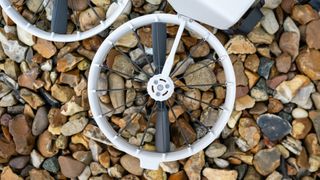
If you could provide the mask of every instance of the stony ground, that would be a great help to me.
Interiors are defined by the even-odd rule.
[[[0,164],[1,180],[14,179],[64,179],[68,178],[91,179],[166,179],[174,180],[193,179],[282,179],[301,179],[306,180],[320,178],[320,49],[320,14],[309,5],[295,4],[295,0],[266,0],[266,4],[262,11],[265,16],[249,35],[237,35],[229,36],[220,31],[213,31],[226,47],[233,62],[237,80],[237,98],[232,116],[220,137],[207,148],[192,157],[175,162],[162,163],[160,170],[154,171],[141,169],[137,159],[115,149],[102,134],[91,117],[86,92],[88,71],[95,52],[103,40],[107,32],[84,41],[71,43],[57,43],[35,38],[16,26],[4,13],[1,17],[0,40],[2,45],[0,49]],[[132,4],[113,26],[114,29],[129,19],[156,11],[161,7],[161,0],[132,0]],[[96,24],[99,19],[88,20],[86,16],[93,12],[84,12],[79,25],[83,30]],[[32,7],[42,2],[39,0],[28,0],[27,7],[31,11],[38,11]],[[91,0],[98,7],[110,4],[109,0]],[[141,41],[146,45],[151,32],[141,32]],[[194,55],[200,57],[207,56],[209,51],[203,47]],[[91,11],[80,2],[87,2],[79,0],[77,8],[82,11]],[[120,45],[130,47],[131,40],[127,39]],[[183,42],[188,50],[188,43],[193,42],[191,38]],[[103,13],[107,9],[99,8]],[[23,0],[16,0],[18,4]],[[222,77],[217,76],[218,81]]]

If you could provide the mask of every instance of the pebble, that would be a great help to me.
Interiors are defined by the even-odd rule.
[[[255,54],[251,54],[253,55],[248,55],[246,59],[245,60],[244,64],[245,68],[253,72],[258,72],[259,64],[260,66],[260,61],[259,57]]]
[[[320,57],[320,51],[313,49],[309,49],[311,50],[305,50],[301,51],[299,55],[296,60],[298,69],[309,77],[310,79],[315,80],[320,80],[320,69],[318,65],[320,65],[319,61],[317,61]]]
[[[318,142],[317,135],[315,133],[312,133],[308,134],[305,138],[304,143],[308,153],[311,155],[320,155],[320,146]]]
[[[300,38],[300,31],[299,29],[293,20],[288,16],[285,20],[283,24],[284,31],[289,32],[294,32],[298,34],[299,36],[299,40]]]
[[[71,87],[67,86],[60,85],[56,84],[54,84],[51,88],[51,94],[54,98],[63,103],[65,103],[69,101],[75,94],[74,90]]]
[[[304,4],[306,5],[295,5],[292,10],[291,17],[296,21],[303,25],[308,23],[309,22],[318,18],[319,18],[319,16],[315,10],[308,4]]]
[[[85,117],[81,117],[81,118],[73,120],[68,121],[67,123],[63,125],[61,129],[61,133],[65,136],[71,136],[80,132],[85,128],[88,122],[88,119]]]
[[[123,36],[118,40],[117,41],[115,44],[116,46],[120,46],[128,48],[132,48],[136,47],[139,41],[138,40],[134,32],[130,32],[128,33]],[[131,66],[133,65],[131,64],[130,64]]]
[[[270,149],[264,149],[259,151],[254,157],[253,164],[256,169],[261,175],[266,176],[269,174],[271,174],[275,169],[279,167],[280,163],[280,153],[276,148],[272,148]]]
[[[266,8],[262,8],[261,11],[262,12],[264,16],[261,20],[261,24],[262,26],[266,31],[267,32],[272,35],[276,33],[279,29],[279,25],[275,15],[273,11],[273,10]]]
[[[265,0],[265,3],[263,7],[265,8],[274,9],[276,8],[281,4],[282,0]]]
[[[213,142],[215,143],[212,143],[205,151],[205,155],[208,157],[212,158],[216,158],[220,157],[227,151],[227,147],[225,145],[218,143]]]
[[[235,105],[235,109],[236,111],[240,111],[254,107],[255,103],[255,102],[254,98],[250,97],[252,96],[246,95],[244,96],[243,96],[239,98],[236,99]]]
[[[206,43],[202,43],[199,45],[194,46],[190,48],[190,52],[192,57],[194,58],[198,58],[205,57],[208,55],[209,55],[210,51],[210,45],[209,47],[208,43],[204,42]]]
[[[160,163],[160,166],[163,171],[168,173],[171,174],[177,173],[179,170],[180,165],[178,161],[173,161],[171,162],[164,162]]]
[[[240,35],[236,35],[226,43],[225,47],[227,50],[229,54],[254,54],[256,51],[256,49],[254,45],[247,39],[244,36]]]
[[[309,118],[312,120],[313,126],[317,135],[319,141],[320,137],[320,112],[316,111],[310,111],[309,114]]]
[[[8,166],[7,166],[3,168],[0,178],[4,180],[8,179],[13,180],[23,180],[23,178],[14,173],[10,167]]]
[[[312,93],[311,97],[314,105],[318,111],[320,108],[320,93],[316,92],[314,93]]]
[[[266,91],[263,89],[257,87],[253,87],[250,92],[250,96],[255,99],[256,102],[265,101],[267,101],[269,97]]]
[[[32,46],[35,44],[35,37],[34,39],[33,35],[26,31],[22,28],[19,26],[17,26],[17,33],[19,40],[25,44],[25,45]]]
[[[236,85],[239,86],[247,86],[248,84],[248,79],[244,72],[244,67],[242,62],[241,61],[237,61],[233,64],[234,72],[235,70],[236,81]]]
[[[315,92],[315,87],[313,83],[309,83],[309,84],[303,87],[298,91],[297,95],[293,98],[291,102],[292,102],[305,109],[311,109],[312,107],[312,101],[310,97],[313,92]]]
[[[89,165],[93,158],[92,157],[92,153],[89,151],[77,151],[73,153],[72,156],[75,159],[87,165]]]
[[[48,117],[47,118],[48,113],[47,109],[45,107],[41,107],[38,109],[32,124],[32,134],[35,136],[37,136],[41,134],[47,128],[49,124]]]
[[[184,166],[184,169],[189,179],[201,179],[201,171],[205,164],[205,156],[203,151],[200,151],[200,152],[190,157],[187,161]]]
[[[29,172],[30,178],[30,180],[43,179],[50,180],[54,180],[54,178],[50,175],[48,171],[44,170],[38,170],[33,168],[33,170],[32,168]]]
[[[22,99],[26,101],[33,109],[38,109],[38,107],[43,106],[45,103],[41,97],[35,93],[27,89],[23,88],[20,91],[20,95]]]
[[[301,141],[295,139],[289,136],[287,136],[287,138],[282,141],[281,144],[291,152],[294,154],[299,155],[302,150],[302,145]]]
[[[289,55],[290,54],[284,53],[282,54],[276,58],[276,67],[278,71],[284,73],[288,73],[290,69],[292,60],[291,61],[291,56]]]
[[[89,8],[84,11],[81,12],[79,16],[79,22],[81,31],[86,31],[91,29],[98,25],[100,23],[100,19],[104,19],[106,18],[106,14],[103,8],[99,7],[92,7],[94,8]]]
[[[267,180],[282,180],[283,177],[282,174],[281,174],[277,171],[275,171],[269,175],[268,176],[266,179]]]
[[[124,78],[128,79],[129,77],[133,77],[134,75],[134,68],[135,68],[133,64],[128,60],[126,56],[122,55],[117,55],[116,57],[115,55],[114,61],[112,65],[112,69],[119,72],[122,72],[117,74],[121,75]],[[122,74],[126,74],[127,75],[122,75]]]
[[[91,175],[90,167],[88,166],[86,166],[82,173],[78,176],[78,179],[81,180],[85,180],[89,179],[89,178]]]
[[[281,139],[287,135],[291,132],[292,128],[289,122],[280,117],[276,115],[270,114],[264,114],[260,116],[259,116],[257,120],[257,123],[264,135],[268,137],[271,141],[276,141]]]
[[[95,176],[103,173],[107,173],[107,171],[102,165],[97,162],[91,162],[90,165],[90,169],[93,176]]]
[[[160,168],[157,170],[145,170],[143,174],[143,177],[147,180],[162,179],[167,179],[167,176],[165,172]]]
[[[186,82],[186,85],[195,85],[208,84],[212,84],[216,83],[216,77],[214,73],[208,68],[210,67],[204,67],[207,66],[205,63],[199,62],[200,63],[193,64],[189,66],[183,76]],[[206,91],[210,89],[212,87],[210,86],[193,86],[191,87],[199,89],[202,91]]]
[[[240,137],[242,137],[246,142],[250,149],[254,147],[259,143],[260,137],[260,130],[255,121],[249,118],[240,118],[239,125],[239,131]]]
[[[108,173],[111,177],[120,178],[123,176],[125,169],[124,171],[123,167],[118,164],[115,164],[115,165],[108,169]]]
[[[20,45],[18,41],[14,40],[8,40],[1,32],[0,35],[0,40],[2,47],[3,50],[6,55],[12,60],[18,63],[20,63],[25,59],[25,55],[28,49],[27,47]]]
[[[31,132],[31,128],[30,121],[23,115],[21,114],[16,116],[15,115],[14,119],[9,122],[9,131],[12,136],[14,143],[15,141],[16,148],[16,152],[23,155],[29,155],[31,152],[35,143],[35,139]]]
[[[71,99],[71,100],[64,104],[61,108],[61,114],[65,116],[71,116],[77,113],[84,111],[84,108],[79,105],[78,102],[75,101],[75,99]]]
[[[35,150],[32,150],[31,155],[30,153],[31,161],[32,165],[37,168],[39,168],[42,163],[43,162],[45,158],[39,153]]]
[[[22,169],[27,165],[30,160],[30,157],[28,156],[19,156],[17,157],[16,157],[10,160],[9,162],[9,166],[15,169]]]
[[[56,54],[57,50],[57,49],[52,42],[39,38],[38,38],[36,43],[33,47],[35,51],[36,50],[39,54],[45,58],[49,59],[50,58],[54,55]]]
[[[84,132],[82,132],[85,137],[92,139],[96,141],[107,145],[111,145],[110,141],[107,139],[100,129],[96,126],[94,126],[90,124],[88,124],[83,131]]]
[[[320,38],[315,34],[319,34],[320,32],[319,33],[320,24],[320,20],[316,20],[311,22],[306,26],[306,41],[309,48],[314,48],[319,50],[320,48],[320,42],[319,44]]]
[[[60,168],[57,157],[52,157],[47,159],[43,162],[42,167],[48,171],[56,174],[60,169]]]
[[[125,105],[124,107],[125,102],[124,91],[112,91],[108,93],[111,99],[112,106],[118,109],[113,113],[118,114],[124,111],[125,109]],[[124,86],[124,81],[122,77],[114,73],[111,73],[109,76],[108,82],[109,82],[110,89],[122,89],[126,86]]]
[[[257,26],[247,35],[249,40],[253,43],[260,44],[272,44],[272,43],[274,39],[274,35],[272,35],[266,32],[262,27],[258,25],[259,26]]]
[[[295,108],[294,110],[293,108],[292,114],[293,118],[298,119],[303,118],[307,118],[308,116],[308,112],[305,110],[301,108]]]
[[[299,40],[300,42],[299,35],[297,33],[293,32],[283,32],[280,38],[279,45],[282,51],[287,53],[292,56],[291,57],[295,59],[298,56],[299,52]]]
[[[123,168],[129,172],[130,173],[135,175],[140,176],[143,174],[143,170],[144,169],[140,168],[140,163],[139,159],[136,158],[132,156],[127,154],[128,155],[125,155],[120,158],[120,162]]]
[[[311,129],[312,128],[312,124],[310,120],[307,118],[302,118],[298,119],[295,119],[292,123],[292,137],[294,137],[296,139],[304,139]]]
[[[62,174],[67,177],[70,178],[75,178],[80,175],[83,170],[85,169],[85,165],[82,163],[78,161],[73,159],[73,158],[66,156],[60,156],[58,159],[58,160]]]
[[[98,158],[99,159],[99,163],[105,168],[109,168],[110,166],[110,156],[108,152],[109,151],[104,151],[106,152],[101,153]]]
[[[47,130],[46,129],[38,138],[37,145],[38,149],[42,156],[47,157],[52,157],[58,153],[59,151],[55,145],[54,144],[54,139],[57,137],[53,135]]]
[[[79,62],[80,62],[85,58],[78,56],[76,56],[70,53],[68,53],[62,57],[57,59],[57,63],[56,68],[58,72],[66,72],[71,70],[75,68]]]
[[[225,179],[232,180],[236,180],[238,176],[238,172],[235,170],[228,170],[218,169],[208,168],[208,167],[204,169],[202,173],[208,179],[225,180]]]

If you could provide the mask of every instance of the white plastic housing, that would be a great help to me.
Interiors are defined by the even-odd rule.
[[[219,29],[227,29],[233,25],[239,20],[255,1],[256,0],[167,0],[171,5],[178,13],[188,17],[209,25]]]
[[[126,22],[110,34],[101,45],[94,58],[91,65],[88,80],[88,96],[91,110],[94,118],[100,128],[106,137],[114,144],[116,148],[140,159],[140,167],[148,169],[158,169],[159,163],[161,162],[174,161],[188,157],[202,150],[215,140],[218,137],[225,126],[232,112],[235,100],[235,77],[231,61],[225,49],[218,39],[204,27],[194,21],[188,21],[186,24],[186,28],[200,35],[200,37],[204,37],[210,46],[214,49],[221,60],[220,62],[223,67],[226,80],[226,84],[227,88],[226,93],[226,98],[219,115],[219,117],[216,123],[205,136],[198,140],[188,147],[174,151],[166,153],[152,152],[141,149],[137,146],[131,144],[125,139],[117,135],[117,133],[108,122],[108,118],[104,116],[101,108],[97,90],[98,78],[101,71],[101,64],[103,64],[106,56],[115,42],[133,29],[148,25],[155,22],[162,22],[180,25],[185,19],[180,16],[167,14],[152,14],[139,17]]]

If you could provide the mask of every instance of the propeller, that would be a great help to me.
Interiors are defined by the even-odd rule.
[[[51,23],[51,31],[55,33],[62,34],[66,34],[67,30],[68,18],[68,1],[66,0],[54,0],[53,11]]]
[[[164,153],[170,151],[170,126],[168,114],[168,110],[164,101],[157,101],[157,107],[158,111],[157,114],[156,129],[156,133],[155,138],[156,148],[158,152],[162,152]],[[166,41],[167,37],[166,30],[166,24],[164,23],[153,23],[152,26],[152,34],[153,56],[153,60],[156,68],[155,72],[157,73],[155,74],[161,74],[164,65],[166,60]]]

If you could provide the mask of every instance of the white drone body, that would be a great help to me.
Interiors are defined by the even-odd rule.
[[[170,4],[178,13],[191,18],[200,22],[207,24],[216,28],[225,30],[229,28],[237,22],[245,13],[252,5],[256,0],[167,0]]]

